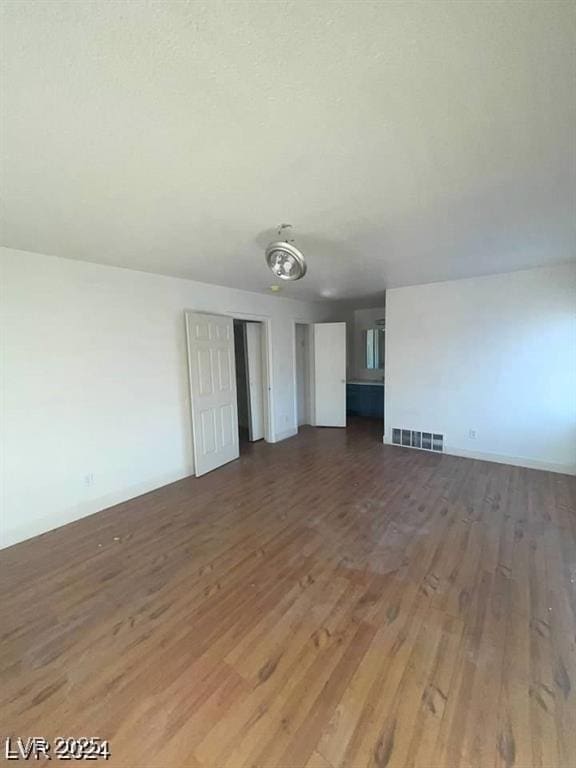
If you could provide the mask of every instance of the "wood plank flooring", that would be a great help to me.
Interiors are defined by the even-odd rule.
[[[571,768],[576,765],[576,478],[381,445],[379,424],[356,422],[345,431],[304,428],[298,437],[276,445],[254,444],[240,460],[200,479],[190,478],[1,552],[0,734],[16,737],[94,736],[111,740],[111,766],[221,768],[339,768],[459,768]]]

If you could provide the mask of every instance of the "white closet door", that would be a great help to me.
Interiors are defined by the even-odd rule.
[[[337,323],[322,323],[314,325],[314,345],[315,415],[316,426],[346,427],[346,322]]]
[[[187,312],[186,317],[193,438],[195,474],[199,476],[237,458],[239,454],[233,322],[230,317]]]
[[[244,325],[246,346],[247,371],[249,396],[249,441],[256,441],[264,438],[264,394],[262,340],[262,327],[260,323],[249,322]]]

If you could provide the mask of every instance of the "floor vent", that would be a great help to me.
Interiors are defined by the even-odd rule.
[[[443,452],[444,435],[436,433],[394,428],[392,431],[392,444],[401,446],[434,451]]]

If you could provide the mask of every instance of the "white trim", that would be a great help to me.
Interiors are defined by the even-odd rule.
[[[576,475],[576,465],[553,463],[525,457],[519,457],[507,455],[501,455],[489,452],[481,452],[469,451],[462,449],[450,447],[445,447],[442,452],[395,444],[384,435],[382,442],[395,448],[403,448],[413,450],[419,450],[429,454],[442,455],[442,454],[460,457],[533,469],[571,475]]]
[[[308,377],[307,387],[308,395],[308,401],[306,404],[306,411],[308,420],[306,425],[312,425],[312,401],[310,381],[311,377],[311,362],[310,358],[311,342],[311,329],[314,324],[302,319],[292,319],[292,326],[293,386],[293,402],[294,422],[297,434],[299,426],[298,409],[298,384],[297,379],[298,375],[297,368],[296,335],[296,326],[301,325],[306,326],[308,330],[308,363],[307,367]]]
[[[229,311],[224,313],[234,319],[254,321],[262,323],[263,337],[263,342],[265,353],[265,372],[264,393],[265,425],[265,441],[271,443],[275,442],[275,430],[273,384],[273,356],[271,326],[272,321],[270,315],[263,315],[243,313]]]
[[[293,361],[292,359],[293,377],[293,413],[294,423],[296,426],[297,431],[299,426],[298,421],[298,402],[297,391],[298,387],[297,378],[297,362],[296,339],[296,326],[300,322],[297,320],[292,320],[292,353]]]
[[[26,540],[57,529],[125,502],[132,501],[141,496],[193,475],[193,467],[189,466],[182,471],[166,474],[149,481],[136,484],[122,490],[93,499],[87,500],[60,512],[53,512],[21,525],[10,528],[3,527],[0,543],[0,550]]]

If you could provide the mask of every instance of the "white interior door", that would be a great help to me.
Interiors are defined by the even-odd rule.
[[[195,474],[199,476],[239,457],[238,423],[235,368],[233,319],[223,316],[187,312],[186,317],[193,438]]]
[[[346,323],[342,322],[335,323],[322,323],[314,325],[314,382],[315,422],[317,426],[346,427]]]
[[[264,387],[262,341],[262,328],[260,323],[248,322],[244,325],[245,332],[249,401],[249,441],[256,441],[264,438]]]

